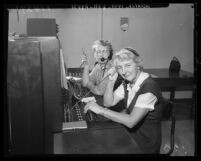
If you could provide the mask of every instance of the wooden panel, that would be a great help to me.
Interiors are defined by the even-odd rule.
[[[11,113],[11,125],[12,147],[12,154],[25,154],[29,153],[33,154],[38,153],[43,153],[44,148],[43,145],[43,122],[42,118],[43,114],[42,107],[42,95],[41,88],[42,90],[41,81],[41,70],[40,59],[39,42],[35,42],[20,40],[15,41],[10,41],[8,45],[8,60],[7,77],[8,103]]]
[[[59,47],[58,40],[55,38],[40,38],[41,58],[42,62],[41,63],[43,67],[42,69],[43,89],[44,96],[45,126],[45,152],[49,154],[53,153],[53,132],[58,131],[62,131],[62,118],[63,107],[61,97],[61,79],[60,62]]]
[[[42,38],[27,38],[15,41],[9,41],[8,62],[8,100],[9,108],[11,112],[11,124],[13,145],[12,149],[12,153],[17,154],[40,154],[44,153],[53,154],[53,132],[62,130],[62,116],[63,108],[61,98],[61,79],[60,66],[59,49],[58,40],[54,37],[48,38],[44,37]]]

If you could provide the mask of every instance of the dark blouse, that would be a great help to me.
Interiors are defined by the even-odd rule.
[[[132,134],[135,140],[142,151],[142,153],[158,153],[160,152],[161,140],[161,128],[162,108],[162,104],[161,100],[162,96],[160,88],[156,82],[150,77],[146,78],[148,79],[145,79],[140,88],[127,109],[127,112],[129,115],[135,106],[136,101],[139,95],[143,94],[148,92],[154,94],[157,98],[157,102],[155,103],[154,110],[148,112],[148,113],[137,125],[132,128],[131,129],[127,128]],[[128,96],[127,91],[125,95],[125,100],[127,100]]]

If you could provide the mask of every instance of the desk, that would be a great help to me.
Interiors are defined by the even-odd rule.
[[[77,130],[71,131],[67,131],[62,133],[58,133],[54,134],[54,154],[132,154],[136,153],[135,148],[137,144],[136,143],[128,132],[122,125],[109,121],[107,122],[88,122],[88,129]]]
[[[174,97],[175,95],[175,91],[185,91],[194,90],[193,83],[193,74],[189,72],[181,70],[179,73],[180,74],[171,74],[169,73],[169,69],[165,68],[160,68],[158,69],[144,69],[144,71],[152,75],[153,75],[154,80],[160,85],[162,91],[170,91],[170,99],[172,102],[175,98]]]

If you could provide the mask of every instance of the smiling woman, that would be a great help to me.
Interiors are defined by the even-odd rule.
[[[134,81],[136,80],[132,78],[134,77],[138,78],[139,73],[143,68],[142,61],[143,63],[143,61],[137,52],[133,49],[129,47],[125,48],[116,53],[113,57],[113,64],[118,72],[124,79],[128,79],[130,81]],[[134,61],[135,63],[132,62]],[[134,68],[135,70],[132,69]],[[128,78],[129,77],[131,78]]]
[[[114,106],[121,100],[125,100],[125,106],[123,111],[119,112],[113,111],[107,108],[102,107],[95,102],[88,102],[85,107],[85,112],[90,110],[107,118],[115,122],[120,123],[127,127],[127,130],[131,133],[137,144],[135,151],[142,153],[147,153],[151,154],[160,152],[161,140],[161,121],[163,104],[162,101],[162,97],[160,88],[156,82],[152,79],[148,73],[143,72],[142,60],[139,55],[134,49],[130,48],[124,48],[118,52],[114,55],[112,60],[115,68],[111,68],[108,72],[114,74],[110,74],[105,93],[104,94],[104,105],[108,107]],[[113,89],[119,73],[124,80],[120,86],[114,91]],[[113,71],[116,69],[116,72]],[[126,84],[125,82],[129,82]]]
[[[96,40],[92,46],[92,50],[94,55],[95,60],[96,58],[96,63],[94,67],[90,73],[89,70],[89,63],[87,55],[83,55],[82,64],[83,68],[84,68],[83,72],[82,81],[83,86],[88,88],[93,94],[99,95],[103,95],[105,91],[108,79],[106,76],[107,76],[107,72],[112,66],[111,59],[113,54],[113,50],[111,44],[106,40],[107,41],[101,40]]]
[[[137,51],[129,47],[125,48],[116,53],[113,58],[113,63],[115,67],[116,61],[120,60],[118,61],[120,61],[133,59],[136,64],[138,64],[138,65],[142,70],[143,68],[143,61],[142,59],[137,52]]]

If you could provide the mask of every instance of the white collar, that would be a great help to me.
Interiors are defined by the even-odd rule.
[[[135,83],[133,87],[131,88],[130,84],[131,83],[127,84],[127,90],[129,91],[134,90],[136,93],[140,88],[140,87],[144,80],[148,78],[149,76],[149,74],[144,72],[141,72]]]

